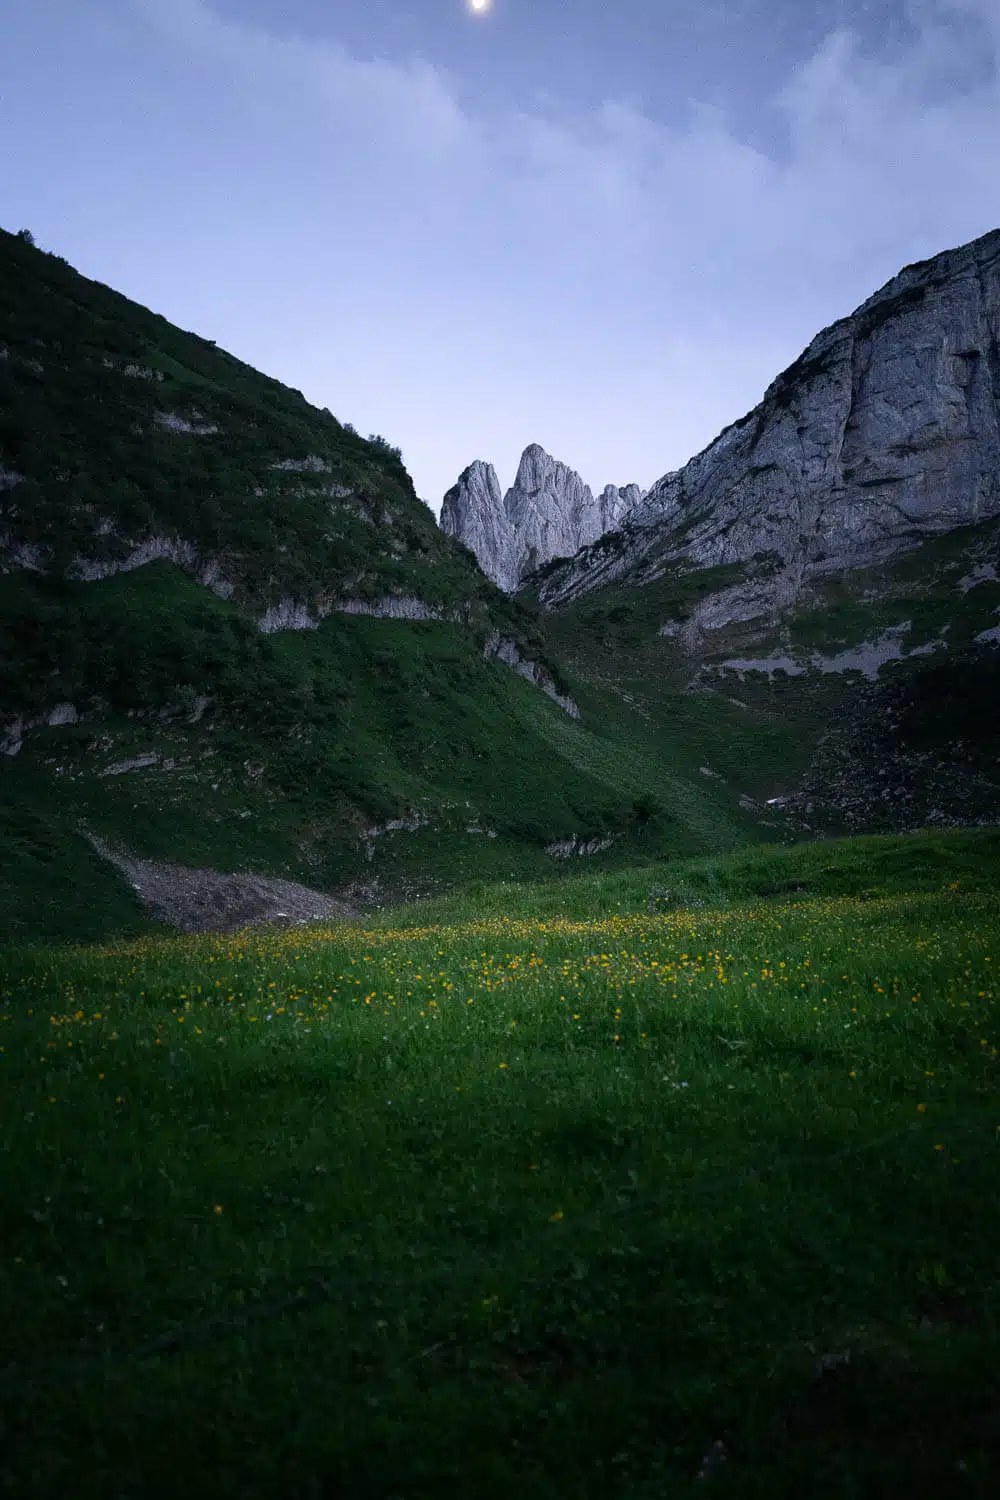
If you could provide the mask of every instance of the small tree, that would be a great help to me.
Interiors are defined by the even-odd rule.
[[[398,461],[402,461],[402,452],[401,448],[394,446],[385,438],[379,434],[372,433],[368,438],[369,443],[379,452]]]
[[[26,228],[21,228],[17,233],[17,237],[30,246],[35,247],[36,243],[35,237],[30,230]]]

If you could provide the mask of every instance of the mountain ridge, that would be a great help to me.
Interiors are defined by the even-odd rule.
[[[538,593],[543,607],[559,608],[599,587],[657,577],[670,565],[723,566],[771,554],[779,564],[768,587],[734,603],[735,608],[774,608],[790,602],[810,575],[870,564],[921,538],[996,514],[1000,507],[1000,230],[905,268],[847,316],[821,330],[798,358],[770,383],[759,405],[727,427],[684,466],[663,476],[624,522],[618,539],[603,539],[569,562],[548,567]]]

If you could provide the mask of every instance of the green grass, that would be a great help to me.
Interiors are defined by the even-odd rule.
[[[487,887],[451,902],[385,914],[377,925],[7,954],[3,960],[0,1389],[6,1410],[0,1493],[29,1496],[406,1497],[663,1497],[702,1493],[702,1457],[721,1442],[712,1492],[734,1496],[992,1496],[1000,1457],[996,1166],[1000,872],[996,833],[979,832],[765,850],[512,892]]]
[[[680,639],[657,634],[664,622],[690,620],[701,600],[744,580],[766,577],[772,561],[762,556],[743,568],[670,569],[642,587],[620,583],[592,593],[545,619],[552,647],[564,662],[572,691],[624,770],[644,745],[655,748],[678,824],[697,830],[704,845],[722,851],[748,839],[789,836],[766,811],[745,817],[740,797],[762,802],[809,787],[808,831],[892,830],[937,821],[992,820],[996,814],[998,749],[994,686],[1000,654],[976,638],[996,625],[1000,585],[988,579],[960,588],[984,564],[997,565],[1000,523],[989,521],[931,538],[875,567],[811,580],[792,608]],[[883,666],[876,683],[856,671],[822,674],[813,656],[829,658],[906,625],[899,638],[903,651],[934,650]],[[777,655],[796,659],[805,670],[797,676],[724,670],[730,659],[759,660]],[[725,780],[700,787],[707,820],[683,789],[705,764]]]
[[[114,873],[95,876],[95,859],[80,830],[88,828],[145,856],[224,870],[248,868],[334,889],[357,877],[378,878],[387,895],[458,887],[476,878],[542,879],[560,871],[544,847],[557,839],[614,834],[615,846],[597,860],[602,867],[730,849],[761,834],[735,800],[746,779],[746,758],[728,742],[737,709],[679,693],[663,733],[607,690],[582,684],[583,720],[576,722],[501,664],[483,662],[476,635],[453,624],[332,616],[317,629],[261,636],[238,605],[217,598],[170,563],[163,561],[99,582],[58,582],[18,576],[0,579],[0,699],[30,716],[53,702],[72,702],[84,717],[78,725],[31,730],[18,757],[0,764],[6,814],[0,814],[0,941],[94,939],[141,930],[130,892]],[[423,833],[379,841],[372,860],[366,860],[360,828],[404,815],[413,808],[429,819]],[[737,778],[728,790],[700,775],[693,718],[715,739],[714,764]],[[108,776],[109,769],[153,752],[161,758],[154,767]],[[189,722],[198,699],[210,701],[197,723]]]

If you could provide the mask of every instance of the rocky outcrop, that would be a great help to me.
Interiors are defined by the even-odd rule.
[[[708,566],[741,563],[767,554],[775,564],[770,585],[759,591],[761,611],[792,602],[804,582],[814,575],[871,565],[931,535],[1000,514],[1000,230],[967,245],[905,269],[853,313],[820,333],[797,361],[771,384],[761,404],[680,470],[667,474],[629,514],[619,533],[548,575],[541,589],[542,602],[553,609],[610,582],[649,582],[677,564]]]
[[[577,719],[581,716],[579,708],[573,699],[560,691],[550,671],[540,662],[525,657],[514,640],[501,636],[499,632],[492,632],[488,638],[483,651],[484,659],[499,661],[540,689],[571,717]]]
[[[315,616],[304,602],[286,598],[271,606],[257,622],[261,633],[270,634],[290,630],[317,630],[322,620],[333,614],[340,614],[412,621],[445,620],[460,624],[468,623],[463,611],[446,612],[415,597],[407,595],[387,595],[380,599],[368,600],[356,598],[322,599],[317,603]]]
[[[545,853],[554,858],[567,859],[575,857],[589,857],[605,852],[613,846],[618,836],[608,836],[585,839],[573,834],[570,838],[553,842],[545,847]]]
[[[217,424],[204,420],[201,412],[193,412],[190,419],[169,411],[160,411],[155,414],[155,423],[161,430],[184,435],[207,436],[216,434],[221,430]]]
[[[477,460],[464,471],[456,484],[444,497],[440,519],[442,529],[468,547],[475,555],[484,572],[503,590],[511,593],[518,587],[519,577],[513,531],[502,499],[498,478],[492,465]]]
[[[415,597],[403,595],[391,595],[372,601],[355,598],[340,599],[331,605],[330,612],[381,618],[399,619],[413,621],[450,619],[457,623],[462,623],[464,618],[460,612],[447,613],[439,607],[430,605]]]
[[[637,507],[645,496],[645,492],[636,484],[630,484],[621,488],[608,484],[598,499],[602,530],[598,535],[617,529],[631,511]]]
[[[507,592],[514,592],[534,569],[559,557],[569,557],[619,525],[644,494],[635,484],[620,488],[609,484],[597,500],[578,474],[534,444],[524,450],[513,485],[502,498],[494,467],[478,460],[462,473],[457,484],[446,494],[441,511],[441,528],[473,551],[485,573]]]

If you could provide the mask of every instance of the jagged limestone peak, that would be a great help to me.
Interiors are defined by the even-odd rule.
[[[483,571],[509,593],[515,591],[531,571],[557,557],[570,557],[617,525],[644,496],[639,486],[607,486],[598,499],[578,473],[551,456],[540,444],[530,444],[523,452],[513,484],[502,498],[494,467],[479,460],[468,467],[443,500],[441,527],[475,552]]]

